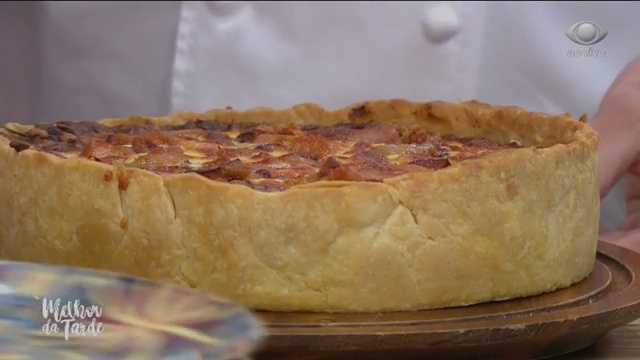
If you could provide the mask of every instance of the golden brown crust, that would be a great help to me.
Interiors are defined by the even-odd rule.
[[[143,170],[118,168],[83,159],[65,159],[28,149],[17,153],[0,137],[0,199],[0,254],[7,259],[101,268],[187,285],[222,295],[253,309],[315,311],[377,311],[437,308],[531,295],[571,285],[591,273],[595,257],[599,208],[596,159],[597,135],[589,126],[566,115],[554,116],[527,112],[516,107],[495,107],[475,102],[452,104],[439,102],[413,103],[401,100],[370,101],[331,112],[308,103],[285,110],[258,108],[246,111],[216,110],[201,114],[182,112],[163,118],[102,119],[103,124],[152,123],[179,123],[187,119],[286,122],[302,124],[329,124],[381,120],[405,124],[420,124],[435,132],[464,136],[482,136],[501,143],[516,140],[529,147],[489,155],[481,159],[462,162],[443,170],[414,173],[388,179],[380,183],[344,182],[317,182],[274,193],[264,193],[238,185],[214,182],[194,174],[156,174]]]

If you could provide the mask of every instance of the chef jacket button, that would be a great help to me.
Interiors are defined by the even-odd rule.
[[[220,16],[229,16],[237,14],[243,7],[244,2],[240,1],[207,1],[206,3],[214,14]]]
[[[423,16],[423,27],[425,35],[431,42],[440,43],[447,41],[454,37],[460,30],[460,21],[452,3],[447,1],[442,2],[434,2],[429,4],[425,10]]]

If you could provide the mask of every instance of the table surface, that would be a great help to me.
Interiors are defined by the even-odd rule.
[[[627,325],[612,331],[599,340],[596,344],[575,353],[557,358],[562,360],[569,359],[640,359],[640,319]]]

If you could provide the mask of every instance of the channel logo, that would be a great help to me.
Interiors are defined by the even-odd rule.
[[[600,42],[608,35],[608,31],[603,26],[591,21],[579,21],[569,27],[566,31],[566,36],[573,42],[580,45],[589,46],[594,45]]]

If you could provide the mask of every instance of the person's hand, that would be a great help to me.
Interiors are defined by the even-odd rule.
[[[601,234],[601,240],[608,241],[640,252],[640,57],[625,67],[613,82],[603,99],[593,120],[592,125],[599,135],[599,177],[601,198],[603,198],[621,178],[625,187],[628,216],[617,231],[611,233]]]

